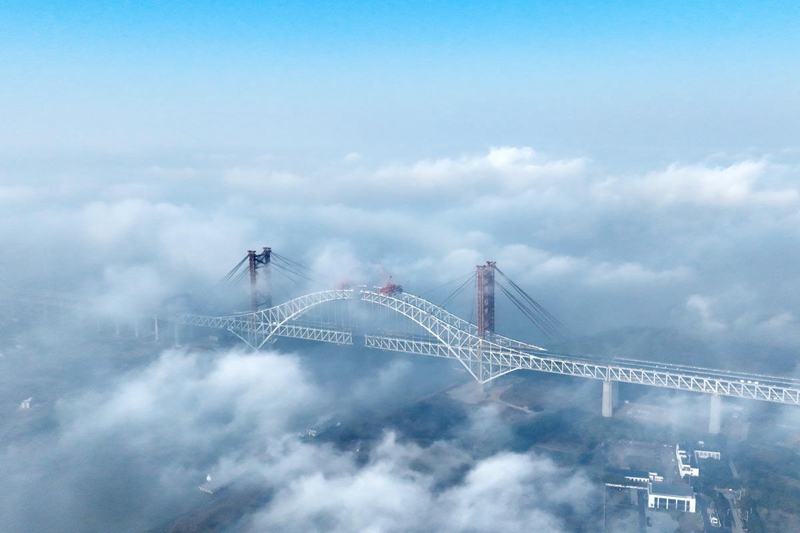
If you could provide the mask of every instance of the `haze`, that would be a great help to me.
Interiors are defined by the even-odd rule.
[[[203,294],[249,250],[269,246],[332,280],[381,285],[386,271],[413,294],[426,294],[491,259],[565,324],[574,335],[564,349],[795,376],[800,337],[800,128],[800,7],[789,2],[728,3],[416,2],[386,5],[369,2],[70,2],[3,3],[0,14],[0,290],[80,300],[92,319],[121,324],[124,341],[164,303],[177,295]],[[299,432],[336,412],[397,408],[460,379],[451,366],[381,353],[378,361],[323,362],[339,352],[293,344],[254,354],[233,345],[202,349],[151,344],[110,347],[76,324],[62,330],[39,319],[18,326],[9,310],[3,316],[1,406],[7,423],[0,440],[0,528],[4,531],[151,531],[181,515],[202,497],[196,489],[208,473],[242,480],[264,492],[226,531],[531,531],[594,531],[589,515],[600,488],[584,470],[508,445],[510,426],[491,404],[465,411],[446,436],[419,443],[391,424],[376,431],[370,456],[300,439]],[[548,343],[531,325],[498,311],[498,332],[530,342]],[[693,398],[668,400],[674,412],[706,408]],[[39,419],[20,419],[19,402],[33,396]],[[494,435],[480,454],[465,446]],[[797,425],[798,413],[781,411],[780,421]],[[575,395],[596,393],[581,381]]]

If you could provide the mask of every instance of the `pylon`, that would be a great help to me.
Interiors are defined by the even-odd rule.
[[[486,338],[487,333],[490,334],[494,332],[495,326],[495,270],[496,262],[492,261],[487,261],[485,265],[480,265],[476,267],[476,296],[478,337],[482,339]]]

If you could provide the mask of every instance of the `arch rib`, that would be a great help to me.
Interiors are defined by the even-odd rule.
[[[427,312],[446,323],[455,327],[459,330],[478,338],[478,330],[477,326],[471,323],[420,297],[407,293],[402,293],[402,299],[416,307]],[[490,342],[501,347],[514,349],[523,351],[546,352],[546,349],[538,346],[522,342],[493,333],[486,337]],[[361,291],[368,292],[372,293],[372,291]]]
[[[361,289],[358,293],[360,300],[388,308],[410,319],[432,335],[438,342],[413,341],[396,338],[374,336],[372,347],[458,359],[476,380],[483,383],[517,369],[524,369],[575,376],[606,381],[614,381],[790,404],[800,405],[800,380],[723,371],[670,364],[666,365],[626,359],[601,360],[585,356],[554,354],[544,351],[531,352],[535,347],[509,339],[514,345],[501,338],[479,339],[473,326],[436,306],[418,297],[404,293],[394,296]],[[178,316],[178,323],[227,329],[235,333],[253,331],[265,336],[260,346],[276,335],[301,336],[287,331],[304,328],[286,323],[316,306],[329,301],[355,299],[356,291],[349,289],[324,291],[303,296],[267,310],[224,317]],[[330,334],[345,334],[341,331],[328,330]],[[314,339],[345,343],[340,341],[320,338]]]
[[[509,354],[509,349],[494,342],[478,338],[476,327],[421,298],[404,293],[397,297],[363,289],[360,293],[361,300],[386,307],[408,318],[419,325],[440,341],[453,358],[457,359],[478,382],[485,383],[520,367],[512,365],[493,354],[501,351]],[[520,351],[515,355],[524,356]]]
[[[191,315],[179,315],[178,322],[184,324],[226,329],[241,339],[255,350],[261,349],[288,321],[296,318],[311,309],[321,304],[336,300],[352,300],[355,292],[351,289],[337,289],[316,292],[298,297],[276,306],[256,312],[243,313],[220,317],[211,317]],[[246,335],[260,339],[256,344],[242,336]]]

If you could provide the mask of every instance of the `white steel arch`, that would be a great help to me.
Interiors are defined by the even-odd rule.
[[[664,364],[628,359],[601,359],[583,356],[552,354],[539,347],[496,335],[483,340],[478,337],[476,327],[421,298],[407,293],[393,295],[367,290],[342,289],[311,293],[266,310],[223,317],[180,315],[177,321],[182,324],[228,329],[257,349],[276,336],[282,336],[342,344],[353,344],[352,332],[334,328],[317,328],[288,323],[312,308],[334,300],[360,300],[390,309],[419,325],[433,337],[429,340],[370,334],[364,336],[365,347],[455,359],[461,362],[477,381],[484,383],[515,370],[524,369],[575,376],[612,382],[629,383],[796,405],[800,405],[800,381],[795,379],[716,370],[682,365]],[[243,335],[257,336],[258,343],[249,342]]]
[[[504,363],[491,356],[491,352],[497,350],[501,351],[505,348],[489,340],[478,338],[476,327],[421,298],[405,293],[400,293],[397,297],[363,289],[360,293],[360,300],[386,307],[408,318],[419,325],[437,339],[446,348],[446,352],[430,353],[425,354],[453,358],[459,360],[475,379],[481,383],[484,383],[518,368]],[[423,348],[412,345],[401,349],[402,345],[394,342],[389,338],[383,338],[383,344],[375,336],[375,343],[372,347],[397,351],[409,351],[408,348]],[[405,339],[404,343],[415,343]],[[542,350],[539,346],[534,349]]]
[[[221,317],[214,317],[194,315],[179,315],[176,321],[180,324],[226,329],[257,350],[276,336],[283,336],[343,344],[352,344],[352,333],[338,330],[319,328],[306,328],[288,325],[289,321],[300,316],[312,308],[324,303],[336,300],[352,300],[355,292],[351,289],[336,289],[316,292],[304,295],[281,304],[264,310]]]

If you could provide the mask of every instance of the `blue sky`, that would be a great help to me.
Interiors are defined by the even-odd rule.
[[[357,151],[392,156],[441,155],[505,144],[528,145],[568,154],[658,153],[670,158],[727,150],[780,150],[797,145],[800,9],[790,3],[662,2],[405,2],[388,5],[377,2],[238,2],[177,2],[19,2],[0,6],[0,86],[2,91],[0,137],[4,146],[27,150],[94,149],[172,149],[228,147],[329,153]]]

